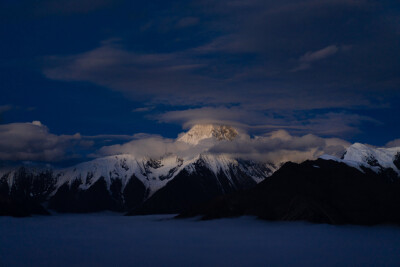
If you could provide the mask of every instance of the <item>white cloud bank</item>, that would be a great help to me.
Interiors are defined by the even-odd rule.
[[[336,138],[324,138],[310,134],[299,136],[294,136],[283,130],[278,130],[269,133],[263,136],[258,136],[253,138],[247,135],[230,143],[226,142],[220,143],[213,147],[210,151],[214,153],[227,153],[235,157],[256,160],[264,162],[271,162],[277,164],[288,161],[299,162],[309,159],[315,159],[324,154],[328,154],[336,156],[341,156],[350,144],[344,140]]]
[[[181,142],[177,142],[173,139],[165,138],[155,135],[136,135],[137,139],[128,142],[123,144],[118,144],[109,146],[105,146],[101,148],[95,153],[91,156],[97,157],[102,156],[106,156],[118,154],[130,154],[138,158],[145,157],[158,158],[166,154],[180,154],[191,149],[190,145]]]
[[[194,146],[172,139],[167,139],[160,136],[147,136],[129,142],[124,144],[108,146],[103,147],[96,152],[95,156],[104,156],[118,154],[131,154],[137,157],[146,156],[156,158],[160,157],[166,154],[175,154],[181,156],[194,156],[199,153],[206,152],[217,154],[224,154],[236,158],[247,159],[277,164],[288,161],[300,162],[309,159],[314,159],[324,154],[340,156],[350,144],[346,141],[336,138],[323,138],[309,134],[301,136],[294,136],[283,130],[277,130],[269,133],[263,136],[258,136],[252,137],[240,131],[240,135],[232,141],[218,141],[202,140],[198,146]]]
[[[336,138],[324,138],[313,134],[297,135],[291,134],[285,130],[274,130],[263,135],[253,136],[248,135],[243,129],[239,129],[239,135],[232,141],[221,141],[205,139],[196,146],[172,139],[156,135],[138,134],[131,136],[83,136],[78,133],[73,135],[58,135],[51,133],[47,127],[37,120],[29,123],[14,123],[0,125],[0,160],[20,161],[24,160],[35,161],[56,162],[78,157],[85,158],[88,152],[92,158],[120,154],[130,154],[136,157],[145,157],[158,158],[168,154],[174,154],[184,158],[192,157],[204,152],[216,154],[223,154],[233,158],[247,159],[278,164],[288,161],[299,162],[309,159],[315,159],[324,154],[341,156],[350,143],[342,139]],[[102,140],[110,139],[128,142],[120,144],[106,145]],[[400,146],[399,139],[387,143],[387,147]]]
[[[34,121],[30,123],[13,123],[0,125],[0,160],[20,160],[43,161],[53,162],[63,160],[73,155],[68,155],[68,150],[75,144],[79,142],[82,138],[80,134],[70,135],[56,135],[49,132],[48,128],[39,121]]]

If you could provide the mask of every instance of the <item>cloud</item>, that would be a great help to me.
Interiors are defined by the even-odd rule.
[[[228,53],[232,54],[245,53],[254,53],[258,51],[247,39],[240,35],[236,34],[227,34],[215,38],[215,39],[201,46],[194,48],[194,51],[198,52],[202,54],[213,53]]]
[[[393,140],[389,142],[384,146],[386,147],[390,147],[388,148],[393,147],[400,147],[400,139],[397,139]]]
[[[191,147],[190,145],[180,142],[175,142],[175,140],[161,137],[156,135],[137,136],[137,139],[123,144],[118,144],[110,146],[105,146],[99,149],[93,156],[106,156],[118,154],[128,154],[133,155],[136,157],[145,157],[158,158],[167,154],[179,154],[190,149]]]
[[[82,161],[88,159],[88,155],[100,147],[112,145],[116,143],[127,142],[136,139],[148,136],[143,134],[129,135],[97,135],[91,136],[78,133],[71,135],[58,135],[50,132],[47,126],[38,121],[32,121],[34,122],[18,123],[0,124],[0,161],[37,161],[59,163],[74,159]]]
[[[257,110],[252,110],[238,106],[232,107],[206,107],[166,112],[152,117],[160,122],[173,123],[181,124],[185,129],[197,124],[227,124],[253,132],[257,133],[279,129],[284,129],[296,134],[301,134],[312,133],[323,136],[338,136],[342,137],[351,136],[359,132],[359,126],[363,123],[370,123],[378,126],[380,122],[366,116],[343,112],[331,112],[323,113],[303,112],[267,113]]]
[[[184,17],[179,20],[176,25],[177,28],[184,28],[194,26],[198,24],[199,22],[199,18],[195,17]]]
[[[309,159],[314,159],[323,154],[328,154],[337,156],[341,156],[350,144],[343,140],[336,138],[323,138],[309,134],[301,136],[294,136],[283,130],[276,130],[262,136],[256,136],[252,137],[243,131],[239,131],[240,133],[238,137],[232,141],[208,142],[204,142],[197,146],[193,146],[173,139],[169,139],[158,136],[142,136],[135,140],[122,144],[102,147],[93,156],[105,156],[117,154],[130,154],[136,157],[147,157],[158,158],[168,154],[173,154],[182,157],[194,157],[201,153],[206,152],[214,154],[221,154],[228,155],[229,157],[267,162],[278,164],[288,161],[300,162]]]
[[[297,162],[301,162],[308,159],[315,159],[324,154],[328,154],[336,156],[341,156],[350,143],[337,138],[323,138],[310,134],[299,136],[294,136],[283,130],[278,130],[269,133],[263,136],[259,136],[252,138],[248,136],[229,142],[222,142],[211,149],[210,152],[215,153],[229,154],[234,157],[251,159],[266,162],[270,162],[277,164],[289,161]]]
[[[203,105],[236,103],[261,106],[265,109],[283,108],[300,109],[329,108],[351,108],[355,106],[367,106],[383,87],[377,85],[374,90],[370,89],[376,82],[372,75],[364,75],[375,67],[371,64],[358,64],[365,55],[366,50],[370,51],[369,44],[350,38],[356,32],[361,36],[370,36],[370,20],[364,20],[372,11],[367,1],[284,1],[277,3],[269,1],[251,1],[247,3],[240,1],[203,1],[189,4],[196,12],[191,16],[181,16],[186,12],[168,5],[167,9],[157,10],[162,16],[161,20],[170,20],[183,26],[202,21],[201,25],[192,31],[193,40],[189,41],[186,35],[173,27],[167,34],[150,28],[143,37],[150,35],[154,37],[147,43],[140,43],[140,36],[135,36],[134,41],[128,38],[118,41],[103,41],[100,46],[79,54],[50,56],[45,59],[44,75],[51,79],[69,81],[88,81],[123,93],[133,99],[170,105]],[[318,67],[312,77],[306,73],[297,72],[336,54],[331,64]],[[339,57],[345,46],[336,44],[354,44],[358,47],[347,57]],[[383,22],[374,17],[374,23],[384,26]],[[348,22],[349,14],[353,14],[352,18],[353,23]],[[178,19],[169,13],[180,14]],[[382,45],[393,46],[391,41]],[[310,46],[319,49],[310,51]],[[349,69],[353,75],[349,79]]]
[[[309,131],[320,135],[327,136],[341,136],[352,135],[360,133],[359,126],[364,123],[368,123],[377,126],[382,124],[381,122],[370,117],[361,115],[343,112],[330,112],[326,113],[318,114],[317,115],[310,117],[305,120]]]
[[[14,107],[11,105],[0,105],[0,124],[3,120],[3,113],[4,113],[12,109]]]
[[[10,110],[14,107],[11,105],[0,105],[0,114]]]
[[[314,90],[314,85],[292,83],[289,76],[285,82],[273,79],[269,80],[261,70],[256,71],[253,67],[242,70],[230,65],[223,65],[220,60],[202,56],[205,48],[170,53],[140,54],[125,49],[115,40],[103,42],[99,48],[78,55],[70,56],[51,56],[46,59],[47,65],[44,70],[44,74],[51,79],[69,81],[87,81],[122,92],[132,99],[144,101],[149,105],[160,104],[172,106],[180,106],[195,105],[199,106],[239,104],[243,107],[248,107],[259,111],[272,110],[332,108],[345,108],[357,106],[370,106],[371,102],[367,99],[368,95],[359,95],[355,99],[353,90],[337,90],[334,83],[327,86],[321,86],[318,90]]]
[[[339,48],[335,45],[331,45],[329,46],[324,48],[316,51],[311,52],[313,51],[308,52],[299,58],[300,65],[294,69],[292,70],[294,71],[298,71],[307,69],[311,67],[311,63],[317,61],[324,59],[331,56],[335,54],[339,51]]]
[[[132,112],[147,112],[155,109],[155,106],[147,106],[145,107],[141,107],[133,109]]]
[[[197,124],[226,124],[238,127],[245,125],[241,121],[247,120],[248,124],[254,123],[254,124],[262,122],[265,118],[262,113],[241,108],[241,107],[204,107],[200,108],[196,108],[183,110],[173,111],[169,111],[165,113],[153,117],[160,122],[175,123],[182,124],[184,128],[189,128]]]
[[[0,125],[0,160],[15,161],[27,160],[31,161],[60,162],[76,158],[85,159],[85,152],[90,157],[96,157],[120,154],[130,154],[136,157],[147,157],[158,158],[167,154],[173,154],[183,157],[192,157],[204,152],[227,155],[236,158],[248,159],[278,164],[289,160],[298,162],[308,159],[314,159],[323,154],[340,156],[349,143],[341,139],[335,138],[323,138],[312,134],[300,135],[293,135],[284,130],[274,130],[262,135],[251,136],[246,133],[246,128],[239,129],[239,137],[232,141],[212,142],[206,142],[199,146],[194,147],[189,144],[160,136],[144,134],[138,134],[130,136],[109,135],[89,136],[82,136],[78,133],[73,135],[57,135],[49,132],[48,128],[39,121],[34,121],[30,123],[16,123]],[[123,142],[116,145],[115,142]]]
[[[162,99],[168,98],[171,103],[182,103],[186,101],[193,102],[205,98],[210,89],[204,92],[201,89],[205,82],[212,85],[212,79],[193,73],[205,67],[203,65],[186,54],[181,52],[175,53],[140,54],[123,49],[115,40],[110,41],[104,41],[100,47],[82,54],[64,57],[54,56],[47,58],[48,65],[44,70],[44,74],[50,79],[70,81],[90,81],[97,84],[123,92],[132,97],[158,97]]]
[[[394,96],[398,96],[399,75],[398,46],[399,36],[389,21],[383,18],[391,10],[384,4],[359,0],[296,1],[292,0],[276,1],[225,1],[203,0],[188,3],[188,8],[178,5],[163,5],[158,7],[140,22],[136,31],[122,39],[105,40],[98,46],[77,54],[52,55],[45,58],[43,72],[49,79],[73,82],[85,81],[122,93],[135,101],[141,101],[146,106],[163,105],[163,110],[170,110],[159,120],[166,122],[180,121],[186,125],[194,124],[181,113],[173,111],[184,109],[195,117],[191,121],[226,121],[239,124],[260,124],[287,129],[291,127],[319,135],[341,134],[359,131],[360,123],[368,122],[368,118],[355,114],[357,109],[380,108],[394,103]],[[160,30],[155,25],[168,20],[166,29]],[[193,26],[189,36],[183,27]],[[203,115],[192,110],[202,106]],[[351,53],[343,53],[350,48],[344,44],[352,44]],[[209,106],[218,109],[221,113],[212,112]],[[138,108],[135,112],[144,112],[146,108]],[[144,24],[149,26],[144,29],[138,29]],[[301,71],[312,67],[312,71]]]
[[[307,62],[312,62],[320,60],[335,54],[339,50],[337,46],[336,45],[332,45],[327,47],[326,47],[317,51],[312,52],[308,52],[299,59],[301,60],[299,61],[309,63]]]
[[[0,160],[8,160],[15,161],[22,160],[39,161],[56,162],[67,158],[76,157],[76,155],[71,154],[70,148],[78,143],[79,143],[82,138],[80,134],[70,135],[56,135],[49,132],[48,128],[38,121],[34,121],[31,123],[13,123],[0,125]]]

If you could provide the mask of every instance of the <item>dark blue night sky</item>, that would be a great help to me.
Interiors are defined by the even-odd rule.
[[[400,137],[400,4],[396,1],[342,0],[275,1],[241,0],[158,1],[84,0],[32,1],[28,0],[0,0],[0,137],[8,131],[7,137],[18,126],[18,134],[11,140],[0,141],[0,150],[6,153],[18,146],[8,147],[10,143],[26,144],[33,152],[40,139],[19,124],[38,120],[57,145],[51,149],[70,150],[70,139],[79,140],[79,148],[72,153],[82,154],[89,153],[106,144],[124,142],[137,133],[158,134],[168,138],[174,138],[185,129],[197,123],[211,122],[237,125],[252,134],[261,134],[281,128],[295,135],[313,134],[323,137],[337,137],[352,142],[361,142],[381,146]],[[30,157],[15,156],[16,160]]]

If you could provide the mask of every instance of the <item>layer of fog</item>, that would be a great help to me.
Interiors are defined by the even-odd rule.
[[[172,216],[157,216],[129,217],[106,213],[101,214],[38,216],[27,218],[0,217],[0,266],[400,266],[400,228],[389,226],[366,227],[348,226],[314,225],[300,222],[294,223],[273,223],[254,219],[249,217],[208,221],[182,220],[167,220]]]

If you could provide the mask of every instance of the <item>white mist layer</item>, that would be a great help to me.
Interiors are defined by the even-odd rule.
[[[208,221],[182,220],[170,220],[171,216],[124,216],[108,213],[99,214],[40,216],[25,218],[0,217],[0,266],[7,266],[180,266],[327,266],[400,266],[400,227],[376,226],[372,227],[348,226],[316,225],[298,222],[292,223],[275,223],[262,221],[249,217]]]

